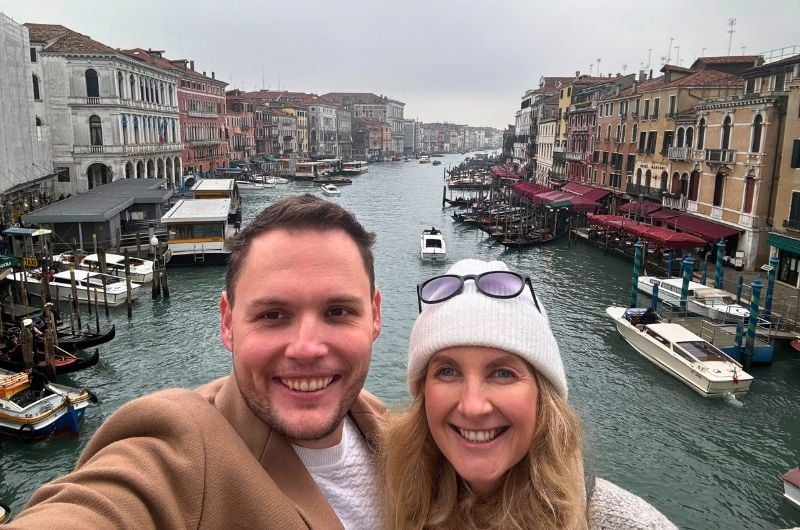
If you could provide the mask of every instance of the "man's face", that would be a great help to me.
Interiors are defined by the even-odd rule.
[[[233,354],[234,373],[241,393],[250,408],[260,419],[298,444],[310,447],[329,447],[339,442],[341,435],[341,421],[361,389],[368,372],[372,344],[381,331],[381,297],[378,290],[371,296],[371,284],[356,243],[342,230],[320,231],[275,229],[257,236],[252,242],[235,287],[235,305],[231,305],[225,292],[220,301],[222,342]]]

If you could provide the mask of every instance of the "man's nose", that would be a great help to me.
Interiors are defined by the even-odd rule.
[[[300,362],[312,362],[328,353],[328,349],[325,342],[326,335],[323,324],[318,316],[309,314],[299,316],[293,331],[293,335],[286,349],[285,356]]]

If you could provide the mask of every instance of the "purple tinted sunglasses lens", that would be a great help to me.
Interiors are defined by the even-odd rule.
[[[507,272],[500,271],[487,273],[481,276],[478,280],[478,287],[485,293],[491,295],[505,297],[510,297],[518,295],[524,287],[524,279],[514,274]]]
[[[459,290],[463,284],[460,278],[453,276],[441,276],[430,280],[423,285],[420,291],[420,297],[422,301],[428,303],[442,300],[451,296]]]

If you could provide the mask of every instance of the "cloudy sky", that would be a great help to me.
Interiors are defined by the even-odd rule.
[[[285,0],[281,2],[249,0],[221,0],[105,2],[82,0],[0,0],[0,11],[19,22],[59,23],[115,48],[139,47],[166,50],[166,57],[194,59],[196,70],[214,72],[233,87],[248,90],[263,88],[313,92],[352,91],[372,92],[405,102],[405,117],[501,128],[512,122],[524,90],[536,87],[540,76],[567,76],[576,73],[631,73],[647,67],[657,71],[669,55],[671,63],[689,66],[697,56],[734,54],[753,54],[795,45],[800,54],[800,0],[672,0],[656,3],[633,0],[536,2],[532,0]],[[735,19],[732,35],[728,20]]]

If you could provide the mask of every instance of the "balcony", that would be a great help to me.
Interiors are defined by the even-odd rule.
[[[631,113],[631,117],[634,118],[638,118],[639,113],[637,112],[639,111],[632,111]]]
[[[646,186],[634,184],[635,183],[628,183],[626,189],[626,193],[631,196],[641,197],[651,199],[660,202],[662,201],[663,194],[663,190]]]
[[[687,199],[685,195],[675,195],[663,193],[662,198],[662,207],[668,208],[680,211],[686,211]]]
[[[782,225],[784,229],[785,228],[793,230],[800,230],[800,219],[788,219],[783,221]]]
[[[184,147],[184,145],[180,143],[174,143],[168,144],[163,144],[126,145],[124,146],[120,146],[124,148],[124,152],[128,154],[141,154],[164,153],[179,153]],[[214,144],[220,143],[219,141],[215,141]]]
[[[667,155],[669,159],[679,161],[692,161],[692,148],[688,147],[669,147]]]
[[[571,128],[572,132],[588,132],[588,126],[584,125],[579,125],[581,126],[572,126]]]
[[[189,145],[194,147],[201,146],[217,145],[222,143],[226,143],[226,141],[222,139],[205,139],[203,140],[192,140],[187,142]]]
[[[210,118],[220,118],[221,116],[218,112],[207,112],[195,110],[189,110],[185,112],[189,117]]]
[[[77,155],[90,154],[96,155],[99,154],[122,154],[124,146],[120,145],[73,145],[73,154]]]
[[[566,152],[565,155],[565,159],[571,161],[583,162],[585,158],[585,153],[581,152]]]
[[[736,151],[728,149],[705,149],[705,160],[707,163],[724,164],[729,164],[734,163]]]

